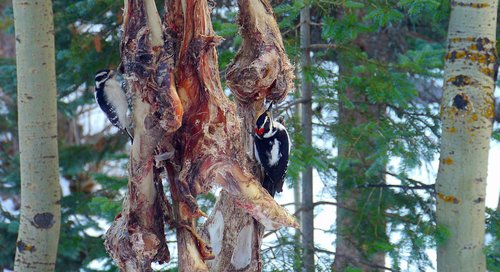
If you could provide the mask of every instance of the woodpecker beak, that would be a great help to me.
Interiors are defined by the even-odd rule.
[[[270,112],[271,107],[273,106],[273,102],[272,101],[266,111]]]
[[[259,130],[259,128],[255,128],[255,133],[260,136],[264,133],[264,128],[260,128]]]
[[[269,112],[268,113],[269,120],[271,123],[272,125],[273,119],[272,114],[273,113]]]

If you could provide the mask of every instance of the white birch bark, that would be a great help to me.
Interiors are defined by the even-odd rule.
[[[54,271],[60,227],[60,192],[58,166],[56,85],[55,76],[55,58],[52,4],[51,0],[31,1],[24,1],[16,0],[13,2],[15,23],[18,97],[18,105],[21,181],[21,204],[20,227],[16,247],[15,271]]]
[[[437,223],[448,230],[450,235],[444,242],[438,246],[437,259],[437,271],[485,271],[484,237],[485,233],[485,203],[487,170],[489,145],[494,114],[494,103],[493,92],[495,87],[497,54],[495,46],[496,35],[497,0],[490,1],[453,1],[448,34],[448,44],[446,56],[443,97],[441,105],[441,116],[443,124],[440,164],[437,180]]]

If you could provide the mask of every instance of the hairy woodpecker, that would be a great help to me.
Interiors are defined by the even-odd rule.
[[[288,133],[285,127],[280,123],[273,120],[270,110],[272,102],[268,109],[257,118],[254,137],[254,151],[256,159],[263,168],[265,173],[265,177],[262,185],[274,198],[275,192],[282,192],[282,189],[288,165],[290,146],[290,141]]]
[[[121,130],[125,131],[133,143],[133,138],[130,132],[127,114],[128,108],[128,102],[127,97],[120,84],[114,77],[114,72],[108,69],[104,69],[98,71],[95,75],[95,98],[97,103],[112,124]]]

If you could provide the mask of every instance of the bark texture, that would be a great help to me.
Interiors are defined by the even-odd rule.
[[[220,83],[215,45],[222,39],[214,34],[211,24],[207,2],[195,0],[165,0],[165,16],[160,20],[153,0],[139,1],[125,0],[124,32],[121,45],[122,68],[135,99],[133,112],[135,125],[134,140],[130,156],[128,197],[124,201],[123,210],[116,218],[106,237],[106,248],[123,271],[150,271],[152,261],[164,262],[170,259],[163,235],[165,222],[176,229],[179,253],[179,271],[209,271],[205,261],[216,257],[212,249],[195,230],[195,220],[201,216],[205,216],[196,203],[196,196],[207,192],[216,184],[223,187],[232,207],[237,206],[257,220],[267,228],[274,229],[284,226],[297,226],[294,218],[275,202],[252,173],[252,164],[247,155],[242,139],[249,136],[241,130],[242,124],[236,113],[236,108],[224,94]],[[247,217],[255,228],[244,228],[237,239],[240,244],[249,244],[247,236],[254,237],[254,233],[261,233],[260,227],[251,217]],[[171,200],[166,198],[160,176],[162,172],[167,177]],[[210,241],[224,240],[226,237],[213,237],[222,233],[218,227],[211,231]],[[247,259],[232,260],[234,266],[244,268]],[[282,98],[288,89],[283,87],[280,97],[274,87],[274,97]],[[222,213],[214,213],[214,220],[219,223]]]
[[[381,252],[369,254],[367,245],[378,239],[388,239],[385,233],[386,224],[383,213],[385,209],[383,203],[383,192],[381,188],[368,190],[356,188],[365,184],[367,180],[375,183],[384,182],[384,178],[380,171],[370,174],[366,174],[368,169],[372,166],[374,160],[367,160],[372,154],[374,142],[366,138],[353,142],[354,137],[350,133],[343,136],[338,149],[338,156],[349,161],[349,169],[338,171],[337,186],[337,215],[336,219],[337,231],[335,260],[332,267],[334,271],[345,271],[349,267],[356,267],[362,271],[383,271],[375,267],[385,267],[385,254]],[[384,114],[384,105],[373,105],[368,107],[363,111],[359,111],[359,108],[351,109],[341,106],[339,115],[342,125],[356,127],[362,126],[374,121],[372,118],[378,118]],[[361,100],[366,104],[366,97],[360,94],[358,90],[351,88],[347,88],[343,95],[352,102]],[[345,72],[341,69],[341,75]]]
[[[123,33],[121,44],[122,62],[130,90],[135,95],[133,117],[135,126],[134,135],[134,142],[131,150],[129,168],[129,192],[123,203],[123,210],[116,218],[106,235],[105,247],[122,271],[150,271],[152,262],[168,262],[170,257],[164,236],[164,220],[162,208],[162,198],[161,181],[155,168],[154,156],[157,146],[163,137],[168,138],[181,125],[182,109],[171,76],[168,63],[168,53],[162,40],[155,39],[159,30],[161,38],[161,23],[153,18],[159,15],[152,10],[153,1],[131,1],[125,1]]]
[[[311,39],[310,26],[310,8],[307,6],[302,9],[300,13],[300,41],[302,53],[301,58],[301,95],[304,102],[301,109],[302,111],[301,117],[302,133],[305,146],[312,147],[312,91],[313,87],[311,82],[307,80],[307,71],[311,65],[310,48]],[[303,211],[301,216],[301,220],[303,248],[303,261],[304,271],[311,272],[315,271],[314,250],[314,217],[313,194],[313,170],[311,166],[308,166],[302,173],[302,197]]]
[[[253,137],[246,131],[252,131],[255,125],[256,118],[264,110],[263,103],[264,99],[277,102],[285,98],[288,92],[293,86],[293,70],[285,53],[279,30],[271,7],[267,0],[262,1],[250,0],[239,0],[238,4],[239,10],[238,21],[243,39],[242,45],[233,61],[229,66],[226,76],[228,85],[236,98],[238,115],[243,119],[240,125],[242,146],[247,158],[251,158],[250,163],[252,172],[260,181],[263,177],[253,157]],[[215,251],[220,250],[213,261],[207,262],[211,271],[262,271],[260,249],[264,227],[235,205],[237,199],[223,192],[207,223],[202,227],[203,235],[209,238]]]
[[[271,6],[267,0],[238,0],[239,13],[238,22],[240,26],[240,32],[243,38],[243,43],[235,58],[228,68],[226,76],[228,84],[239,103],[244,104],[260,101],[266,98],[271,101],[278,102],[285,98],[289,90],[293,88],[293,68],[290,64],[285,52],[280,32]]]
[[[57,117],[54,36],[52,2],[48,0],[41,1],[13,1],[16,36],[16,57],[17,65],[18,105],[21,181],[21,210],[19,234],[16,245],[15,271],[54,271],[60,227],[60,196],[57,136]]]
[[[437,257],[437,271],[485,271],[484,237],[485,233],[485,203],[488,154],[494,114],[494,99],[493,94],[495,86],[497,66],[496,37],[497,1],[477,1],[457,2],[453,1],[448,34],[448,43],[445,66],[443,97],[441,104],[441,116],[443,124],[440,163],[436,185],[437,195],[437,223],[448,230],[450,234],[446,241],[438,246]]]
[[[346,166],[338,169],[337,188],[337,216],[336,221],[337,227],[336,250],[335,260],[332,266],[334,271],[346,271],[347,267],[357,268],[361,271],[383,271],[385,266],[385,253],[373,245],[378,242],[387,243],[389,239],[386,233],[386,220],[384,214],[387,205],[384,198],[384,192],[382,188],[362,189],[359,188],[368,183],[385,183],[384,173],[385,165],[377,164],[376,159],[380,156],[379,151],[376,147],[380,148],[378,143],[386,141],[378,137],[377,127],[380,120],[384,118],[386,105],[382,103],[376,103],[370,102],[366,91],[358,86],[350,86],[341,91],[340,96],[349,101],[354,108],[341,102],[339,112],[339,131],[337,135],[339,143],[338,157],[345,161]],[[399,43],[399,33],[393,29],[382,29],[378,32],[373,34],[363,34],[358,36],[356,43],[360,50],[366,53],[369,58],[385,62],[393,61],[399,52],[390,46]],[[361,62],[359,60],[339,56],[339,73],[341,78],[356,76],[371,76],[368,74],[356,74],[352,69]],[[375,130],[371,132],[363,131],[369,123]]]

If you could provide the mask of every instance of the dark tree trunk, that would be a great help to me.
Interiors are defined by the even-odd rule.
[[[300,28],[301,62],[301,96],[304,101],[301,108],[302,112],[301,116],[302,134],[304,141],[304,145],[308,147],[312,147],[312,83],[308,80],[307,71],[311,65],[310,48],[309,48],[311,39],[310,32],[310,7],[304,7],[300,13],[300,20],[301,24]],[[303,211],[301,215],[302,238],[303,244],[303,259],[304,271],[311,272],[315,271],[314,258],[314,218],[313,195],[313,168],[309,165],[302,173],[302,199]]]
[[[349,266],[358,268],[364,271],[383,271],[385,266],[385,253],[372,248],[373,243],[377,241],[388,243],[388,238],[386,232],[386,220],[384,214],[386,207],[383,188],[358,189],[359,187],[368,183],[385,183],[385,166],[374,166],[377,148],[376,143],[376,135],[364,135],[355,131],[369,123],[377,125],[384,117],[386,105],[369,102],[364,90],[353,87],[348,87],[341,92],[339,96],[349,101],[355,107],[349,107],[341,103],[339,113],[338,158],[349,162],[347,169],[339,169],[337,181],[337,199],[338,203],[336,225],[337,223],[337,233],[335,261],[332,267],[335,271],[345,271]],[[387,62],[394,59],[397,51],[388,45],[393,44],[398,44],[397,36],[389,29],[384,29],[375,34],[367,35],[360,35],[355,44],[371,58],[381,61]],[[345,59],[341,56],[339,62],[340,78],[353,76],[351,68],[358,64],[352,59]]]

